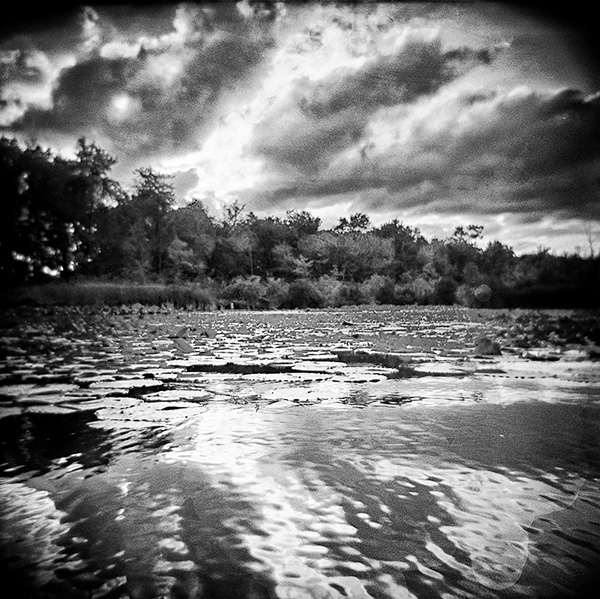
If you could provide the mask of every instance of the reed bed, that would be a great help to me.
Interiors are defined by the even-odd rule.
[[[45,284],[17,288],[4,292],[1,299],[4,306],[29,305],[69,305],[106,306],[129,305],[134,304],[208,310],[217,308],[218,302],[216,296],[211,289],[197,285],[180,285],[151,283],[141,284],[114,282],[54,282]]]

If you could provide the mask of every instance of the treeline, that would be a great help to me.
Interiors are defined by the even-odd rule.
[[[0,275],[4,291],[51,281],[102,281],[108,284],[169,285],[196,291],[209,303],[252,308],[289,308],[334,306],[369,303],[392,304],[454,304],[496,307],[595,308],[599,306],[599,259],[593,256],[586,258],[576,254],[557,256],[544,250],[517,257],[511,248],[495,240],[479,248],[484,228],[475,224],[457,228],[448,239],[426,239],[419,231],[396,220],[372,227],[368,215],[359,213],[340,219],[336,227],[323,231],[320,220],[306,211],[287,211],[285,218],[260,218],[234,202],[220,219],[209,215],[199,200],[177,209],[172,179],[149,168],[136,171],[137,181],[130,193],[109,175],[117,159],[81,137],[75,158],[67,159],[34,145],[23,147],[15,139],[0,139]]]

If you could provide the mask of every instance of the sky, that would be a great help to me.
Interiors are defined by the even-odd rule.
[[[420,229],[426,237],[447,238],[457,225],[484,225],[484,244],[498,239],[520,254],[545,248],[555,253],[600,251],[600,57],[591,3],[575,0],[543,9],[521,2],[242,2],[58,4],[59,8],[22,3],[0,24],[0,134],[47,147],[68,157],[74,153],[78,137],[97,144],[119,160],[111,175],[127,186],[135,185],[136,169],[150,167],[172,176],[179,206],[198,198],[216,218],[234,200],[259,216],[284,216],[288,210],[307,210],[322,219],[322,228],[334,227],[341,218],[363,211],[375,226],[395,219]]]

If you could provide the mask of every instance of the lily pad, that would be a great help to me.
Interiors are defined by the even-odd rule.
[[[177,350],[186,353],[191,353],[195,351],[193,346],[189,342],[182,338],[174,338],[173,342]]]
[[[44,398],[39,396],[30,397],[30,396],[26,397],[17,398],[16,401],[17,405],[25,407],[30,406],[42,406],[55,405],[55,402],[48,398]]]
[[[202,390],[184,389],[169,389],[167,390],[159,391],[155,393],[151,393],[144,396],[144,401],[149,402],[173,402],[182,400],[189,402],[200,403],[205,402],[211,399],[213,395],[207,392],[203,392]]]
[[[22,409],[17,407],[11,406],[4,406],[0,407],[0,419],[21,414],[23,411]]]
[[[430,362],[430,363],[415,365],[413,370],[418,374],[426,376],[466,376],[471,373],[467,370],[443,363]]]
[[[158,390],[164,387],[164,383],[160,381],[156,381],[149,379],[120,379],[122,380],[117,380],[97,382],[93,383],[89,388],[96,389],[123,389],[127,390],[134,389]]]
[[[78,410],[62,406],[50,405],[31,405],[25,408],[24,413],[35,414],[44,414],[67,415],[72,414]]]

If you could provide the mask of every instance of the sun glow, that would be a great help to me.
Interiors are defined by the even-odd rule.
[[[121,121],[129,117],[140,109],[140,101],[126,94],[120,94],[114,96],[107,111],[110,119],[118,121]]]
[[[249,102],[247,98],[230,103],[231,110],[221,116],[215,129],[205,140],[200,150],[186,155],[163,160],[160,165],[161,169],[169,173],[192,169],[197,173],[199,184],[188,192],[188,198],[213,199],[222,204],[234,199],[236,192],[255,189],[269,178],[263,158],[251,156],[246,148],[252,139],[255,126],[270,115],[270,111],[287,102],[295,84],[304,78],[315,80],[323,78],[336,69],[358,69],[367,58],[352,51],[352,44],[340,44],[338,38],[340,33],[332,29],[315,41],[316,37],[305,31],[287,31],[280,50],[273,53],[270,68],[261,88]]]

